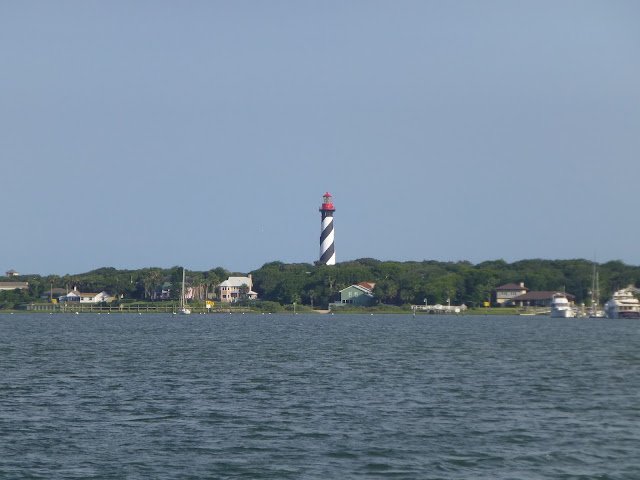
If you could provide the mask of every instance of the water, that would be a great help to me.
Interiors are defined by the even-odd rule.
[[[628,320],[471,316],[451,317],[396,315],[194,315],[182,317],[161,314],[0,315],[0,479],[38,478],[261,479],[638,479],[640,475],[640,322]]]

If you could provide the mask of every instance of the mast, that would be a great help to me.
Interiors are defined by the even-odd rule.
[[[184,308],[185,292],[185,270],[183,266],[182,284],[181,301],[181,308]]]
[[[594,314],[597,314],[599,307],[600,296],[599,289],[599,276],[596,264],[594,261],[593,265],[592,288],[591,292],[592,302],[592,309]]]
[[[595,281],[596,283],[594,293],[595,291],[596,312],[599,307],[600,296],[599,287],[599,273],[597,269],[596,268]]]

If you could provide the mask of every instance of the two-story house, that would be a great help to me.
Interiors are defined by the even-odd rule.
[[[250,299],[252,300],[257,298],[257,293],[252,290],[253,286],[251,275],[244,277],[230,277],[219,285],[220,297],[220,301],[223,303],[234,303],[246,299]]]
[[[352,285],[340,291],[340,305],[363,306],[372,306],[375,302],[373,294],[373,288],[375,287],[375,283],[371,282],[362,282]]]
[[[526,293],[530,290],[525,287],[523,282],[519,283],[520,284],[512,283],[506,284],[495,288],[492,292],[491,297],[491,303],[499,305],[504,306],[511,304],[514,298]]]

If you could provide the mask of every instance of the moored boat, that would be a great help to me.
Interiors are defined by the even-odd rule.
[[[183,268],[182,288],[181,295],[181,307],[179,311],[180,314],[191,314],[191,309],[187,306],[186,302],[185,293],[185,269]]]
[[[591,318],[601,318],[605,316],[604,311],[600,309],[599,305],[600,299],[599,281],[598,270],[594,261],[593,270],[593,283],[591,293],[591,306],[588,311],[588,316]]]
[[[633,291],[638,291],[632,287],[627,287],[627,288],[615,291],[612,297],[605,303],[604,308],[607,318],[615,319],[620,318],[631,318],[636,319],[640,318],[640,301],[633,295]]]
[[[573,308],[565,295],[561,293],[554,294],[552,299],[550,317],[553,318],[571,318],[575,316]]]

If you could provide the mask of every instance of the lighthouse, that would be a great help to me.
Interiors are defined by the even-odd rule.
[[[328,265],[335,265],[336,261],[334,243],[334,238],[333,215],[335,211],[333,204],[332,196],[327,192],[323,197],[323,202],[319,210],[321,213],[321,225],[320,248],[320,257],[319,262]]]

